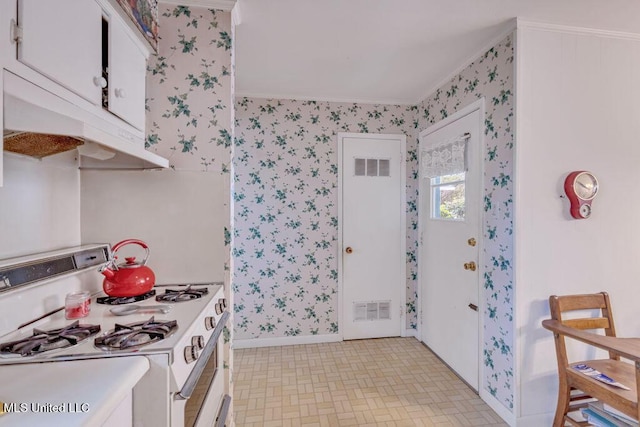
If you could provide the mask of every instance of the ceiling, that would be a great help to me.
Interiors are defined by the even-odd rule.
[[[636,0],[239,0],[236,5],[241,22],[236,28],[236,95],[243,96],[359,102],[413,104],[424,98],[455,72],[467,64],[513,27],[513,18],[518,17],[529,21],[551,23],[636,33],[640,34],[640,1]]]

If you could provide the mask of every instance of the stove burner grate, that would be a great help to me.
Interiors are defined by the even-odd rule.
[[[95,338],[94,342],[95,346],[103,350],[122,350],[131,349],[156,342],[168,337],[174,333],[178,328],[177,321],[156,321],[152,316],[149,320],[126,325],[116,324],[114,330],[102,336]]]
[[[182,302],[200,298],[205,295],[209,292],[207,288],[193,288],[190,284],[184,289],[177,290],[169,289],[165,290],[164,294],[156,296],[156,301],[169,302]]]
[[[57,349],[70,347],[86,339],[100,331],[100,325],[80,325],[78,320],[63,328],[46,331],[34,329],[32,336],[19,340],[4,343],[0,343],[0,353],[5,354],[18,354],[22,356],[29,356]]]
[[[157,293],[153,289],[148,292],[144,294],[136,296],[128,297],[112,297],[108,296],[104,297],[98,297],[96,302],[100,304],[115,305],[127,304],[142,301],[152,297]]]

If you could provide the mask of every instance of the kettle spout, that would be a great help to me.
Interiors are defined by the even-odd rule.
[[[113,278],[115,275],[114,271],[109,268],[108,264],[104,265],[105,266],[100,267],[99,272],[105,276],[107,278]]]

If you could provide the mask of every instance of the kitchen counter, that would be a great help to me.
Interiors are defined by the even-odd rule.
[[[121,426],[131,422],[131,391],[136,384],[149,369],[148,358],[137,356],[108,358],[10,365],[0,365],[0,403],[0,426],[96,426],[103,425],[117,409],[125,424],[118,422]],[[3,409],[8,412],[1,415]],[[12,409],[9,404],[15,404]]]

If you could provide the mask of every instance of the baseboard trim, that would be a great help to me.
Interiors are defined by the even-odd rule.
[[[340,334],[325,334],[323,335],[289,336],[285,337],[265,338],[243,339],[233,339],[233,349],[255,348],[277,346],[311,344],[337,342],[342,341]]]
[[[417,339],[418,339],[417,329],[409,328],[407,328],[405,332],[405,337],[413,337]]]
[[[517,418],[517,427],[530,427],[549,426],[553,424],[554,413],[550,413],[546,414],[540,414],[523,417]]]
[[[506,422],[510,426],[516,426],[516,419],[515,414],[511,412],[501,403],[492,395],[488,391],[481,389],[479,393],[481,399]],[[538,424],[541,425],[546,425],[544,424]]]

